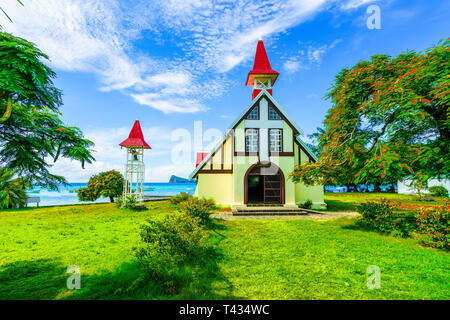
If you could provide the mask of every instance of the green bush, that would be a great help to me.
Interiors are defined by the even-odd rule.
[[[177,205],[181,203],[182,202],[187,201],[193,197],[187,193],[183,192],[181,192],[181,193],[177,195],[170,198],[169,197],[169,202],[172,204]]]
[[[418,212],[416,212],[416,218],[418,226],[417,230],[419,234],[420,240],[422,244],[433,247],[449,250],[449,220],[450,214],[448,205],[441,206],[443,207],[428,208]]]
[[[134,210],[147,210],[147,207],[138,203],[137,198],[135,195],[129,195],[125,197],[123,196],[117,198],[115,203],[116,207],[120,208],[124,208]]]
[[[209,221],[211,212],[215,207],[215,203],[212,199],[208,199],[200,198],[193,197],[186,201],[180,203],[179,206],[180,210],[187,215],[193,217],[200,219],[201,223],[206,223]]]
[[[381,232],[390,233],[404,237],[408,236],[416,229],[416,221],[413,213],[403,212],[399,211],[397,205],[391,201],[383,200],[379,202],[369,202],[360,204],[357,210],[361,215],[359,222],[364,225]]]
[[[445,187],[441,186],[433,186],[429,188],[428,189],[428,190],[432,196],[439,197],[447,197],[449,196],[449,192],[448,191]]]
[[[312,205],[312,201],[309,199],[307,199],[304,203],[300,205],[300,208],[309,209],[311,209]]]
[[[176,274],[177,267],[182,266],[187,259],[195,259],[206,246],[206,239],[201,228],[199,219],[186,215],[178,213],[172,213],[156,218],[147,220],[145,224],[141,226],[141,245],[135,249],[135,255],[147,274],[152,278],[161,280],[172,285]]]

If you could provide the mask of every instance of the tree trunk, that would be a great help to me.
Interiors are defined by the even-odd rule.
[[[380,184],[378,183],[374,183],[374,192],[377,193],[381,192]]]
[[[110,197],[110,202],[113,203],[114,203],[114,197],[110,196],[109,199]]]

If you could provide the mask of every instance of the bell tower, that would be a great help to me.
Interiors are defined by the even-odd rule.
[[[253,69],[249,73],[246,82],[246,86],[253,86],[252,96],[252,100],[258,95],[260,91],[264,88],[272,95],[272,86],[274,85],[279,73],[272,69],[262,40],[258,40],[256,51]]]
[[[144,157],[144,149],[151,149],[151,147],[145,142],[139,121],[140,120],[136,120],[128,137],[128,138],[118,145],[127,149],[127,158],[125,166],[125,170],[123,195],[123,199],[127,199],[129,196],[134,197],[137,202],[142,206],[143,200],[142,194],[143,190],[145,169],[143,157]]]

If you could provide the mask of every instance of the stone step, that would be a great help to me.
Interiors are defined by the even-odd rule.
[[[308,215],[308,213],[303,211],[248,211],[250,212],[242,211],[235,211],[237,212],[232,212],[233,215],[238,216],[259,216],[264,215],[262,216],[269,215]]]
[[[321,214],[321,212],[305,209],[297,207],[270,206],[239,206],[232,209],[232,214],[235,215],[307,215],[312,213],[315,214]]]

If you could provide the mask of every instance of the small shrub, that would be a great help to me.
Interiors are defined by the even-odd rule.
[[[187,201],[193,197],[187,193],[183,192],[181,192],[181,193],[177,195],[170,198],[169,197],[169,202],[172,204],[177,205],[181,203],[182,202]]]
[[[416,229],[416,223],[414,214],[398,211],[398,205],[390,201],[384,200],[379,202],[369,202],[360,204],[357,209],[361,216],[358,221],[366,226],[381,232],[390,233],[404,237],[408,236]]]
[[[123,196],[121,196],[117,198],[115,202],[115,206],[118,208],[122,208],[123,206],[124,201],[123,200]]]
[[[146,207],[142,204],[139,203],[136,196],[134,195],[130,195],[124,198],[121,198],[120,203],[121,201],[121,206],[119,207],[133,210],[147,210],[147,207]]]
[[[312,201],[309,199],[307,199],[304,203],[300,205],[300,208],[309,209],[311,209],[312,205]]]
[[[149,220],[142,226],[140,235],[142,243],[139,247],[134,249],[136,257],[141,264],[147,274],[152,278],[160,280],[168,285],[173,286],[176,276],[176,271],[177,267],[183,265],[184,261],[197,257],[201,250],[206,246],[205,237],[202,231],[199,219],[186,215],[178,213],[171,213],[166,215]]]
[[[449,196],[449,192],[448,191],[445,187],[441,186],[431,186],[433,187],[428,188],[428,190],[432,196],[437,197],[447,197]]]
[[[420,236],[420,241],[425,245],[442,249],[449,250],[449,220],[450,214],[448,205],[445,205],[441,207],[429,208],[423,209],[422,211],[416,212],[416,218],[418,226],[417,230]]]
[[[180,203],[179,206],[180,210],[187,215],[193,217],[200,219],[201,223],[206,223],[209,221],[211,212],[215,207],[215,202],[211,199],[197,198],[195,197]]]

